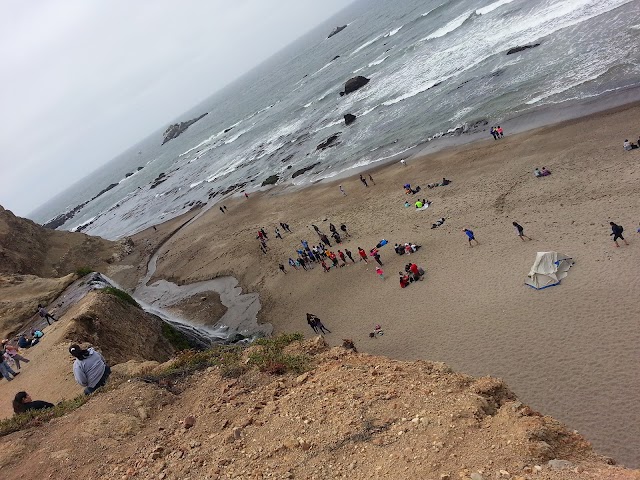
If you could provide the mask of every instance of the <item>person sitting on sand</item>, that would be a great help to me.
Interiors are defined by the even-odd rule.
[[[342,231],[345,236],[346,237],[350,237],[350,235],[347,228],[346,224],[342,223],[340,226],[340,230]]]
[[[1,358],[0,356],[0,373],[7,381],[11,381],[21,372],[16,372],[9,366],[4,357],[3,355]]]
[[[408,200],[406,202],[405,200],[404,207],[406,208],[411,206],[411,205]]]
[[[542,167],[541,174],[542,176],[546,176],[551,175],[551,173],[546,167]]]
[[[444,216],[431,225],[433,226],[430,228],[433,229],[437,228],[443,224],[444,224],[445,220]]]
[[[538,167],[537,166],[534,170],[534,176],[539,178],[543,176],[542,173]]]
[[[16,394],[12,403],[13,409],[15,414],[18,414],[33,410],[38,410],[50,408],[55,406],[51,403],[40,400],[33,401],[28,393],[24,391],[21,391]]]
[[[82,349],[76,344],[72,344],[69,348],[69,352],[75,359],[73,367],[74,376],[78,384],[84,387],[84,391],[85,395],[89,395],[99,388],[105,385],[111,372],[110,368],[101,354],[91,347],[87,349]]]
[[[441,181],[440,186],[445,186],[450,184],[451,182],[451,181],[443,177],[442,182]]]
[[[628,141],[630,140],[626,139],[625,140],[623,144],[623,147],[625,151],[629,151],[633,149],[637,149],[639,147],[640,143],[640,137],[639,139],[639,144],[637,145],[634,144]]]
[[[416,209],[421,209],[424,205],[422,201],[420,200],[419,200],[415,202],[415,205]]]
[[[403,272],[399,272],[400,278],[399,276],[400,287],[402,288],[406,288],[409,284],[410,283],[408,275],[403,274]]]

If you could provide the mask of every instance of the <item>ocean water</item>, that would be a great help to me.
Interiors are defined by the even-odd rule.
[[[163,128],[29,215],[42,223],[92,198],[111,183],[119,185],[89,203],[62,227],[69,230],[84,226],[84,232],[113,239],[179,215],[198,202],[211,204],[225,197],[219,193],[231,186],[247,182],[226,195],[258,189],[262,181],[272,174],[281,175],[278,184],[301,186],[384,160],[429,141],[438,142],[448,131],[486,119],[509,130],[509,120],[550,105],[572,106],[601,95],[640,86],[640,1],[628,0],[361,0],[232,84],[175,120],[184,122],[205,112],[210,113],[180,136],[161,146]],[[345,97],[339,95],[347,79],[359,74],[371,79],[368,85]],[[337,132],[341,132],[338,145],[317,152],[316,145]],[[540,47],[506,56],[508,48],[540,42]],[[346,128],[342,119],[345,113],[355,113],[357,121]],[[292,172],[317,163],[312,170],[292,180]],[[347,28],[329,39],[325,37],[335,26],[347,24]],[[151,183],[162,172],[169,178],[152,190]]]

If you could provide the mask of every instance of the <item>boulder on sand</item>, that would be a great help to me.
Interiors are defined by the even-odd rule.
[[[270,176],[262,182],[262,186],[272,185],[276,184],[279,179],[279,175],[275,174]]]
[[[348,80],[345,84],[345,88],[344,92],[340,92],[341,96],[351,93],[357,90],[367,84],[371,80],[367,78],[362,76],[357,76]]]
[[[357,117],[354,115],[349,113],[345,115],[344,116],[345,125],[349,125],[355,121]]]

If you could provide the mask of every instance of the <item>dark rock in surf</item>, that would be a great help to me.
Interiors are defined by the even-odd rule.
[[[339,56],[341,55],[336,55],[330,62],[332,62],[341,57]]]
[[[345,115],[344,116],[345,125],[349,125],[353,123],[356,119],[357,117],[354,115],[349,113]]]
[[[348,26],[346,25],[342,25],[344,26],[338,26],[331,31],[327,38],[330,38],[343,30]]]
[[[517,46],[510,49],[506,52],[506,55],[509,55],[517,53],[522,51],[525,50],[537,47],[541,45],[540,43],[535,43],[537,44],[533,44],[521,46]]]
[[[341,96],[351,93],[361,88],[369,83],[370,79],[362,76],[357,76],[348,80],[345,84],[345,88],[344,92],[340,92]]]
[[[227,133],[233,129],[233,127],[230,127],[226,129],[223,131],[223,133]]]
[[[159,185],[167,180],[168,180],[168,178],[164,172],[161,172],[151,184],[150,189],[154,189],[155,188]]]
[[[262,186],[272,185],[276,184],[279,179],[279,175],[275,174],[270,176],[262,182]]]
[[[342,132],[337,132],[329,137],[324,141],[321,143],[317,145],[316,150],[325,150],[325,149],[335,145],[338,139]]]
[[[295,178],[311,170],[317,166],[318,164],[319,166],[319,162],[311,165],[298,170],[292,174],[292,178]]]

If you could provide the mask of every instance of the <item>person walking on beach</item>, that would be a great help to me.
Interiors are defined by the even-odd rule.
[[[331,331],[325,327],[321,321],[317,316],[313,315],[313,317],[315,321],[316,326],[320,331],[322,333],[331,333]]]
[[[358,247],[358,253],[360,257],[360,261],[365,261],[365,263],[368,263],[367,259],[367,255],[365,251],[360,247]]]
[[[284,230],[288,232],[288,233],[292,233],[291,229],[290,228],[289,224],[285,223],[283,225]]]
[[[339,185],[339,189],[343,196],[347,196],[346,192],[345,191],[342,186],[343,185]]]
[[[290,266],[291,267],[297,270],[298,270],[298,268],[296,264],[295,260],[294,260],[290,257],[289,256],[288,262]]]
[[[338,255],[342,261],[346,266],[346,258],[344,252],[343,252],[340,250],[338,250]]]
[[[347,227],[343,222],[340,226],[340,230],[343,231],[343,232],[346,237],[350,237],[350,234],[348,232]]]
[[[38,314],[47,321],[48,325],[51,325],[50,319],[54,321],[58,321],[40,304],[38,304]]]
[[[496,130],[497,134],[498,134],[499,138],[503,138],[503,130],[501,126],[498,126]]]
[[[405,159],[401,159],[400,162],[400,164],[404,167],[408,166],[407,165],[407,164]]]
[[[374,185],[376,185],[374,179],[373,179],[371,174],[368,175],[370,182]]]
[[[372,249],[370,253],[371,255],[380,266],[383,266],[383,264],[381,261],[380,255],[378,250],[374,248],[375,249]]]
[[[527,240],[531,240],[531,238],[525,235],[524,234],[524,229],[521,225],[514,221],[512,223],[516,230],[516,232],[519,238],[524,242],[526,237]]]
[[[379,267],[377,268],[376,269],[376,274],[378,275],[380,279],[384,280],[384,274],[383,270]]]
[[[287,273],[285,269],[285,266],[284,265],[280,263],[279,265],[279,269],[285,274]]]
[[[616,247],[619,247],[617,240],[620,239],[624,241],[625,245],[629,245],[622,235],[624,230],[622,226],[618,225],[613,222],[610,222],[610,227],[611,225],[612,233],[609,235],[613,236],[613,240]]]
[[[349,259],[354,263],[356,263],[355,262],[352,256],[352,252],[349,250],[345,248],[344,252]]]
[[[490,133],[493,137],[495,141],[496,140],[498,139],[498,135],[496,130],[495,127],[492,126],[490,129]]]
[[[275,230],[275,234],[276,238],[278,238],[282,239],[282,237],[279,229],[276,226]]]
[[[361,182],[363,183],[365,187],[369,187],[368,186],[366,179],[361,175],[359,177]]]
[[[308,313],[306,314],[307,320],[307,322],[312,329],[317,335],[319,333],[318,329],[314,315]]]
[[[467,236],[468,237],[469,247],[472,247],[472,241],[475,241],[477,246],[480,243],[475,239],[474,232],[469,229],[466,228],[462,230]]]
[[[219,207],[220,211],[224,214],[225,214],[225,212],[223,208],[221,207]]]
[[[265,240],[268,240],[268,236],[264,228],[261,228],[260,231],[263,235]]]

